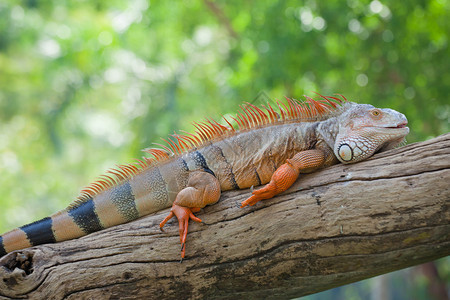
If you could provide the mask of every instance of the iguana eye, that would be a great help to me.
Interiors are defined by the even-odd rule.
[[[371,111],[372,116],[376,117],[380,117],[381,113],[380,110],[376,109],[375,109]]]

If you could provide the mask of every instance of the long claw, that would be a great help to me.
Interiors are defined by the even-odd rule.
[[[252,196],[250,197],[246,200],[242,202],[240,207],[242,208],[248,205],[251,206],[255,205],[255,204],[261,200],[267,199],[271,198],[277,194],[277,189],[275,185],[270,183],[260,189],[252,191]]]
[[[179,231],[181,246],[181,263],[185,255],[186,243],[188,228],[189,219],[192,219],[194,221],[204,223],[201,219],[195,216],[192,211],[199,211],[199,208],[189,208],[181,206],[174,204],[169,214],[160,224],[160,230],[163,231],[163,227],[169,219],[170,220],[173,216],[176,216],[178,220],[179,226]]]
[[[160,226],[159,224],[161,230],[163,231],[162,227],[163,229],[163,227],[174,215],[173,211],[171,210],[169,214],[160,224]]]
[[[189,216],[190,218],[191,219],[196,222],[200,223],[204,222],[199,218],[197,217],[192,213],[191,212]]]
[[[242,202],[240,208],[242,208],[246,206],[252,206],[254,205],[261,200],[266,199],[261,197],[260,197],[257,195],[253,195],[246,200]]]

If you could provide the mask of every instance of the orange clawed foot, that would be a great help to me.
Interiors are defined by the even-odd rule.
[[[258,190],[252,192],[253,195],[249,198],[241,203],[241,208],[250,205],[255,205],[258,201],[271,198],[280,193],[288,189],[297,179],[301,170],[310,172],[322,166],[326,161],[325,157],[326,153],[322,150],[316,149],[310,149],[312,150],[307,150],[296,153],[293,158],[287,159],[285,164],[282,165],[274,172],[268,185]]]
[[[242,208],[248,205],[252,206],[261,200],[269,199],[282,192],[288,189],[295,181],[299,175],[299,171],[297,167],[293,166],[288,159],[287,162],[278,168],[272,176],[271,181],[264,187],[258,190],[253,191],[251,197],[241,203],[241,208]]]
[[[277,193],[277,189],[275,185],[271,182],[264,187],[258,190],[254,190],[251,197],[250,197],[246,200],[242,202],[240,207],[242,208],[248,205],[251,206],[255,205],[255,204],[261,200],[273,198]]]
[[[170,220],[173,216],[177,217],[179,224],[179,230],[181,245],[181,262],[185,256],[185,251],[186,241],[188,230],[188,225],[189,219],[198,222],[202,222],[202,220],[196,217],[192,212],[198,212],[201,208],[189,208],[173,204],[173,205],[169,214],[160,224],[160,228],[161,230],[168,220]]]

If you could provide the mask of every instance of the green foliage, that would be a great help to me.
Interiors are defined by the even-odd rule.
[[[242,101],[265,102],[268,94],[271,98],[287,96],[297,98],[316,91],[326,94],[340,93],[353,100],[396,109],[406,114],[411,126],[410,142],[423,140],[449,131],[450,108],[448,100],[450,78],[448,58],[449,2],[445,0],[383,1],[334,0],[278,1],[148,1],[144,0],[122,1],[21,1],[7,0],[0,3],[0,168],[2,172],[0,183],[0,232],[45,216],[64,207],[76,197],[78,190],[114,164],[128,162],[141,155],[138,151],[177,129],[192,129],[190,122],[208,116],[219,119],[221,114],[232,113]]]

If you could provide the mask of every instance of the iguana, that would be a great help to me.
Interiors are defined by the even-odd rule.
[[[263,188],[252,191],[251,197],[241,203],[241,207],[254,204],[261,200],[271,198],[289,188],[296,180],[300,173],[306,173],[341,162],[345,164],[364,160],[380,150],[391,149],[402,143],[409,132],[406,116],[391,109],[380,109],[367,104],[357,104],[349,101],[343,96],[320,96],[316,100],[308,97],[303,101],[292,100],[288,98],[286,102],[277,102],[278,109],[273,109],[270,104],[261,108],[248,103],[240,106],[241,110],[232,120],[224,118],[224,124],[208,119],[204,122],[193,123],[196,129],[195,133],[173,134],[161,148],[143,149],[152,156],[110,170],[83,190],[78,198],[65,209],[33,223],[14,229],[0,236],[0,257],[12,251],[47,243],[52,243],[77,238],[102,229],[134,220],[145,215],[170,207],[170,213],[160,224],[161,229],[172,216],[178,217],[182,260],[185,255],[188,220],[202,221],[193,214],[207,205],[218,202],[222,191],[247,188],[267,184]]]

